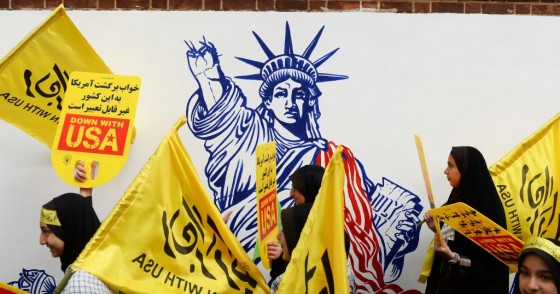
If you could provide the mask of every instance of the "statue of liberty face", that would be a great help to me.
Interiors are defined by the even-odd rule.
[[[276,119],[283,124],[287,124],[290,125],[299,123],[303,119],[304,106],[309,97],[308,91],[303,87],[301,83],[295,81],[290,78],[276,84],[273,89],[271,98],[265,100],[266,107],[272,111]]]

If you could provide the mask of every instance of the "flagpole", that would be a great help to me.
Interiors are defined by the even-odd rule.
[[[435,203],[433,195],[431,183],[427,167],[425,156],[421,139],[417,134],[414,134],[414,137],[421,168],[424,181],[431,210],[435,208]],[[443,238],[439,229],[439,226],[436,225],[436,234],[440,243],[443,243]],[[418,224],[418,227],[422,225],[423,221]]]

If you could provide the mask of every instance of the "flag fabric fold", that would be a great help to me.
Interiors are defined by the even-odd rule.
[[[421,271],[418,280],[419,283],[426,284],[427,280],[431,273],[431,269],[435,255],[434,247],[435,241],[435,236],[431,241],[427,248],[425,256],[423,261]]]
[[[103,73],[111,73],[111,71],[80,32],[66,13],[61,4],[49,15],[47,19],[31,32],[0,61],[0,118],[26,132],[50,148],[54,139],[65,92],[68,86],[70,74],[74,71],[81,71]]]
[[[0,294],[27,294],[27,292],[20,289],[12,286],[3,282],[0,282]]]
[[[291,259],[280,284],[277,293],[348,293],[349,287],[347,273],[347,254],[345,250],[344,233],[344,163],[342,157],[342,147],[339,147],[326,168],[321,187],[311,210],[296,247],[293,251]]]
[[[85,270],[100,278],[111,287],[126,293],[269,293],[269,288],[261,273],[224,222],[218,210],[212,202],[199,180],[195,169],[178,135],[179,129],[187,120],[182,116],[137,176],[72,267]]]

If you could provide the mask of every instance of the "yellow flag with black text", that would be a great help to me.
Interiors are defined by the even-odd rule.
[[[279,286],[277,293],[348,293],[349,287],[347,273],[347,256],[345,248],[344,235],[344,165],[342,157],[342,147],[338,147],[336,152],[326,169],[319,192],[312,207],[296,247],[293,251],[290,261]]]
[[[525,241],[530,236],[536,236],[560,239],[560,199],[558,193],[560,186],[560,114],[558,114],[489,168],[504,207],[507,221],[507,229],[520,239]]]
[[[47,19],[31,32],[13,49],[0,62],[0,118],[26,132],[50,148],[55,136],[65,93],[68,86],[70,74],[74,71],[81,71],[101,73],[111,73],[111,71],[79,31],[66,13],[61,4],[49,15]]]
[[[261,273],[222,219],[221,215],[205,191],[197,176],[197,173],[178,135],[179,129],[187,120],[182,116],[137,176],[73,265],[73,269],[83,269],[98,277],[113,288],[126,293],[269,293],[269,288]]]

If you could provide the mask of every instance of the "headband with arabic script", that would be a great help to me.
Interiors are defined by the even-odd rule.
[[[556,261],[560,263],[560,246],[558,246],[549,240],[539,237],[530,237],[525,243],[524,248],[523,246],[523,251],[525,251],[529,249],[537,249],[542,251],[546,253],[556,260]]]
[[[45,209],[43,206],[41,209],[41,216],[40,221],[43,223],[56,226],[61,226],[61,224],[58,218],[57,212],[54,210]]]

